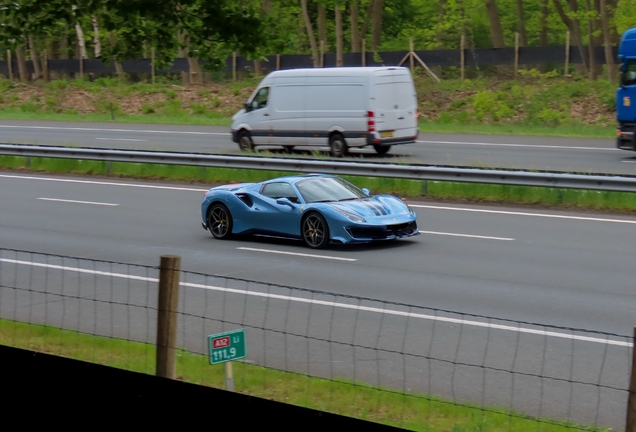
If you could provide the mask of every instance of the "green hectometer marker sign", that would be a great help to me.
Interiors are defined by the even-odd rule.
[[[246,346],[244,329],[240,329],[211,335],[208,336],[208,340],[210,360],[210,364],[217,364],[235,360],[241,359],[246,357]]]

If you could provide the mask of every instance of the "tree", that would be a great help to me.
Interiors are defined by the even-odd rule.
[[[516,0],[517,10],[517,30],[519,34],[519,44],[522,46],[527,46],[528,43],[527,38],[525,20],[524,8],[523,4],[523,0]]]
[[[318,67],[320,64],[318,49],[317,48],[311,21],[307,5],[307,0],[300,0],[301,4],[302,11],[302,15],[305,23],[306,29],[310,44],[312,52],[312,56],[314,67]]]
[[[497,48],[501,48],[505,47],[505,44],[503,32],[501,25],[498,7],[497,8],[496,0],[485,0],[486,7],[490,24],[490,28],[491,32],[493,47]]]
[[[372,39],[372,50],[377,51],[381,43],[382,29],[382,20],[383,16],[384,0],[373,0],[373,11],[372,18],[373,22]]]
[[[334,8],[335,14],[336,36],[336,65],[339,67],[343,66],[343,40],[342,17],[342,12],[339,4],[337,2]]]

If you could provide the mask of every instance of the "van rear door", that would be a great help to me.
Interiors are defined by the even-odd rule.
[[[417,103],[416,92],[410,72],[406,69],[386,70],[376,71],[372,80],[371,95],[373,99],[371,111],[375,113],[376,129],[381,139],[386,139],[417,136]]]

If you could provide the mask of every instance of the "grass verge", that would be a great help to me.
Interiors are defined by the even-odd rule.
[[[235,390],[241,393],[396,426],[415,431],[442,431],[461,432],[476,431],[501,432],[505,431],[528,432],[532,431],[553,432],[562,432],[574,430],[599,431],[604,429],[577,426],[571,423],[532,418],[500,408],[482,408],[474,405],[460,404],[434,397],[408,392],[404,393],[389,389],[378,388],[345,380],[329,380],[266,368],[235,361]],[[155,347],[149,344],[89,335],[47,326],[23,323],[0,319],[0,344],[56,355],[142,373],[154,374]],[[177,367],[178,379],[211,387],[224,388],[224,372],[223,365],[210,366],[207,357],[181,350],[178,354]]]
[[[632,212],[636,210],[636,194],[627,192],[614,192],[582,190],[451,182],[427,181],[425,194],[423,181],[414,180],[350,176],[341,176],[358,186],[368,188],[374,193],[393,193],[406,199],[421,197],[449,200],[458,200],[487,203],[527,204],[607,211]],[[209,168],[169,165],[108,162],[46,158],[29,158],[14,156],[0,156],[0,168],[69,174],[98,175],[156,180],[183,181],[208,185],[212,184],[236,182],[256,182],[296,173],[261,170],[248,170],[221,168]]]

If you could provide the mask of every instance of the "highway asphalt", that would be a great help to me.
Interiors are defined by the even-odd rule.
[[[594,213],[414,202],[422,235],[412,239],[378,245],[330,248],[317,253],[293,241],[252,237],[218,242],[200,227],[200,203],[206,188],[201,186],[79,177],[62,177],[0,172],[0,247],[152,266],[157,265],[161,254],[180,254],[186,271],[330,292],[331,297],[252,283],[214,279],[191,274],[187,282],[220,287],[227,291],[192,287],[184,292],[185,324],[182,340],[191,350],[204,352],[205,334],[238,324],[251,328],[252,361],[323,376],[348,376],[395,387],[406,381],[409,388],[472,402],[513,406],[525,412],[619,427],[624,418],[625,392],[511,374],[506,369],[521,373],[559,376],[571,381],[598,381],[611,387],[624,388],[628,382],[629,354],[628,340],[634,325],[634,249],[636,217]],[[114,284],[89,275],[94,295],[105,301],[139,299],[139,314],[110,305],[86,321],[99,334],[140,333],[133,338],[151,341],[153,319],[147,315],[156,297],[153,283],[126,280]],[[80,322],[80,304],[26,294],[21,297],[4,290],[0,312],[36,319]],[[3,286],[9,286],[7,274],[24,284],[40,279],[50,291],[65,289],[51,273],[17,273],[16,257],[7,252],[0,268]],[[570,328],[594,330],[625,336],[600,336],[617,343],[591,342]],[[559,336],[499,329],[496,325],[555,331]],[[412,305],[401,306],[349,299],[348,295]],[[569,328],[556,330],[530,324],[500,322],[500,318]],[[381,313],[382,308],[415,313],[415,317]],[[126,268],[118,272],[145,275],[144,270]],[[480,325],[444,320],[439,317],[476,321]],[[114,272],[109,266],[98,265],[98,270]],[[322,339],[337,340],[326,348]],[[283,296],[305,297],[301,302]],[[227,288],[240,290],[228,295]],[[424,308],[456,311],[448,313]],[[62,265],[74,266],[72,259]]]
[[[636,174],[636,153],[616,149],[614,139],[598,139],[487,135],[470,135],[431,133],[420,133],[418,142],[414,144],[394,146],[387,155],[379,156],[370,148],[352,150],[352,156],[373,161],[387,161],[442,165],[529,169],[589,173]],[[52,145],[72,145],[84,147],[158,150],[222,154],[239,154],[238,146],[232,142],[228,127],[144,124],[25,121],[2,120],[0,124],[0,142],[5,143]],[[309,155],[308,148],[298,148],[293,151],[298,155]],[[258,147],[263,150],[282,151],[280,147]]]

